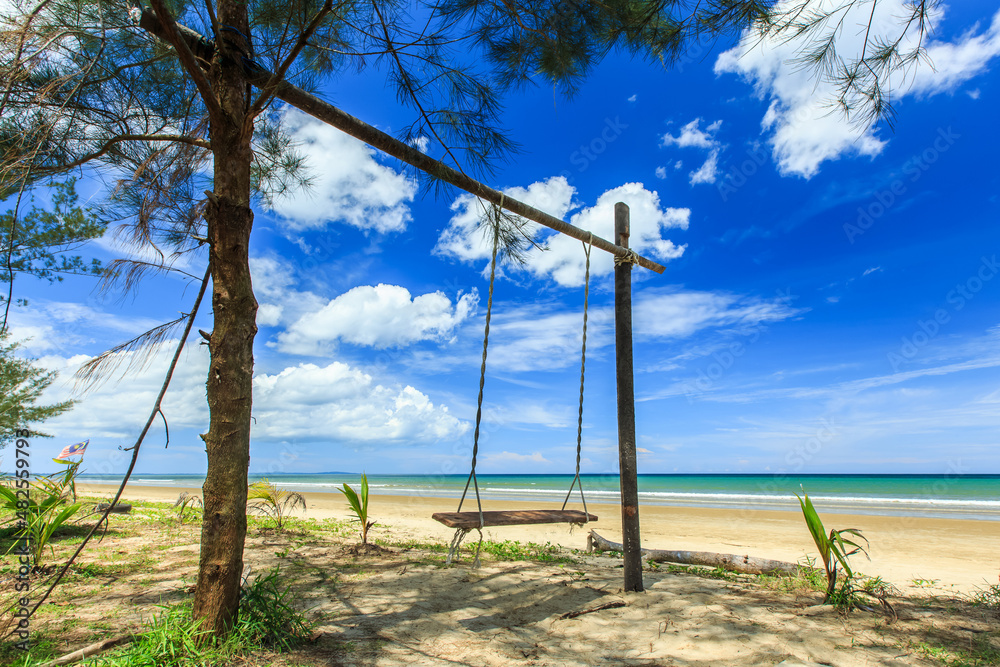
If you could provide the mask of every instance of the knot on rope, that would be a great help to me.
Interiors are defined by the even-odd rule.
[[[615,255],[614,260],[614,264],[616,267],[624,265],[635,265],[639,263],[640,257],[633,249],[626,249],[626,253],[623,255]]]
[[[467,528],[458,528],[453,536],[446,561],[446,564],[450,564],[454,561],[459,560],[461,544],[465,537],[471,529]],[[481,566],[480,557],[483,539],[482,528],[476,528],[479,534],[479,538],[472,567],[475,569]]]

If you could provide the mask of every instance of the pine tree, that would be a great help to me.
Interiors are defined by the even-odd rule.
[[[696,4],[631,0],[532,2],[449,0],[416,3],[340,0],[204,0],[149,0],[149,8],[113,0],[19,0],[20,14],[8,16],[0,62],[0,183],[6,191],[24,191],[40,180],[86,164],[118,179],[110,201],[136,243],[159,250],[162,262],[119,261],[110,268],[110,279],[131,288],[149,271],[173,271],[171,257],[206,254],[212,281],[213,330],[208,336],[211,359],[207,385],[210,425],[204,437],[208,459],[200,562],[193,612],[215,634],[225,635],[237,612],[245,535],[256,303],[247,259],[255,204],[303,179],[300,162],[281,128],[273,97],[282,80],[313,90],[328,76],[346,67],[376,69],[397,88],[399,102],[413,111],[415,119],[402,138],[428,137],[447,162],[461,170],[484,172],[513,148],[499,124],[502,92],[540,77],[569,93],[611,49],[625,50],[670,64],[694,41],[755,26],[762,31],[799,27],[799,15],[775,15],[772,2],[733,1]],[[819,21],[802,31],[824,29]]]
[[[39,423],[63,413],[73,406],[73,401],[47,405],[35,405],[46,388],[56,379],[56,373],[36,366],[34,360],[19,356],[20,343],[8,343],[10,333],[5,331],[0,333],[0,450],[14,440],[17,430],[28,429],[33,437],[51,437],[33,429],[30,425]]]
[[[26,215],[20,215],[20,201],[0,216],[0,282],[8,282],[8,293],[0,296],[0,305],[3,309],[3,320],[0,329],[5,329],[13,298],[15,277],[22,273],[55,282],[63,280],[63,276],[69,274],[97,276],[102,272],[101,262],[93,258],[88,264],[80,255],[70,254],[88,241],[102,236],[107,226],[85,208],[78,206],[74,178],[65,181],[53,183],[50,192],[52,196],[52,210],[32,205]]]

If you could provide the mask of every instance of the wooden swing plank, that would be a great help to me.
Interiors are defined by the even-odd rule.
[[[508,510],[506,511],[483,511],[482,517],[485,527],[559,523],[583,523],[587,521],[594,522],[598,520],[598,516],[576,510]],[[471,529],[480,528],[480,514],[476,510],[467,512],[441,512],[432,514],[432,518],[451,528]]]

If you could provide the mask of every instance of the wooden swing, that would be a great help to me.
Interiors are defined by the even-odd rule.
[[[456,529],[447,560],[449,564],[457,553],[463,538],[471,530],[479,531],[481,548],[483,527],[490,527],[562,523],[581,525],[598,520],[598,516],[588,513],[580,475],[584,389],[589,293],[590,255],[593,233],[584,245],[586,260],[584,310],[581,357],[576,460],[576,472],[561,509],[483,511],[476,470],[490,325],[502,210],[502,197],[500,206],[493,206],[490,215],[493,228],[493,243],[486,318],[471,468],[457,511],[433,513],[432,518],[449,527]],[[477,511],[460,511],[471,484],[474,489],[477,502]],[[574,487],[579,489],[583,511],[565,509]],[[479,548],[477,548],[475,566],[479,564]]]

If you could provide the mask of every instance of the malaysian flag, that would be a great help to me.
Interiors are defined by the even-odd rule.
[[[70,445],[64,448],[59,455],[56,460],[61,460],[65,459],[69,456],[78,455],[83,455],[89,443],[89,438],[88,440]]]

